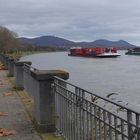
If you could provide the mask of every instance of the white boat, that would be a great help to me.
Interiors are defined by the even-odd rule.
[[[107,52],[109,53],[104,52],[106,53],[99,54],[95,57],[117,57],[121,55],[119,53],[115,53]]]

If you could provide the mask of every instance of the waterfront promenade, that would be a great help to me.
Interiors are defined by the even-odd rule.
[[[28,105],[27,103],[29,100],[28,96],[24,94],[24,91],[14,91],[13,86],[14,78],[7,77],[8,73],[8,71],[4,70],[0,70],[0,140],[62,140],[62,138],[61,137],[57,137],[54,135],[50,133],[38,133],[35,128],[35,126],[32,121],[32,119],[29,114],[30,111],[31,113],[30,106],[29,108],[30,102]],[[25,107],[29,106],[28,107],[28,108]]]
[[[20,98],[16,92],[12,90],[12,85],[10,81],[10,78],[7,77],[7,71],[3,70],[1,71],[0,72],[0,140],[41,140],[41,138],[38,133],[37,133],[31,120],[28,115]],[[3,135],[10,135],[8,136],[1,136]]]

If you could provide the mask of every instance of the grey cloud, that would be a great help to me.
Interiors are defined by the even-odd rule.
[[[86,40],[93,40],[101,38],[113,40],[117,40],[122,39],[136,44],[140,44],[139,37],[140,33],[140,29],[139,25],[140,19],[139,15],[140,15],[140,0],[131,1],[133,0],[105,0],[101,1],[97,0],[54,0],[39,0],[41,1],[33,0],[0,0],[0,20],[0,25],[3,25],[13,30],[19,34],[19,36],[29,36],[31,37],[45,35],[54,35],[77,41]]]

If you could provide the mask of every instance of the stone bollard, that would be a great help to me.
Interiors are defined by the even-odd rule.
[[[4,54],[0,54],[0,60],[4,65]]]
[[[53,82],[54,82],[53,77],[53,76],[57,76],[66,80],[67,79],[69,78],[69,73],[65,72],[66,71],[56,70],[36,70],[31,72],[31,76],[33,77],[34,81],[32,86],[34,86],[34,106],[35,120],[36,120],[39,127],[39,130],[42,132],[55,132],[56,130],[56,124],[55,107],[55,97],[52,86]]]
[[[8,60],[8,64],[9,76],[14,76],[14,59],[9,57]]]
[[[19,62],[15,62],[14,65],[14,73],[16,85],[17,88],[22,88],[20,89],[24,88],[24,82],[23,81],[24,77],[24,73],[23,70],[24,72],[23,68],[24,64],[32,65],[31,64],[33,63],[29,61],[17,61]]]
[[[0,54],[0,60],[4,65],[6,70],[8,67],[8,56],[4,55],[5,54]]]
[[[6,56],[5,57],[5,62],[4,60],[5,69],[8,69],[8,58],[10,57]]]

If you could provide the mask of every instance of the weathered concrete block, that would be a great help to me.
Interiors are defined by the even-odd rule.
[[[24,65],[23,68],[23,73],[24,77],[23,80],[24,86],[24,90],[31,96],[35,95],[33,94],[34,92],[34,80],[32,76],[31,75],[32,68],[28,65]]]
[[[8,70],[8,59],[9,57],[3,54],[0,54],[0,60],[4,65],[6,70],[7,68]]]
[[[16,85],[18,88],[24,88],[24,81],[23,83],[24,78],[24,74],[23,70],[24,72],[23,68],[24,64],[26,64],[31,65],[32,63],[33,62],[25,61],[17,61],[19,62],[15,62],[14,65],[14,73]]]
[[[52,86],[54,79],[53,81],[53,76],[57,76],[64,79],[68,79],[70,74],[64,71],[58,70],[37,70],[35,71],[31,71],[31,76],[33,77],[34,81],[32,86],[34,86],[34,106],[35,118],[38,123],[39,127],[42,132],[55,132],[56,127],[55,106],[55,97]]]
[[[14,59],[12,58],[8,58],[8,67],[9,75],[12,76],[14,75]]]

